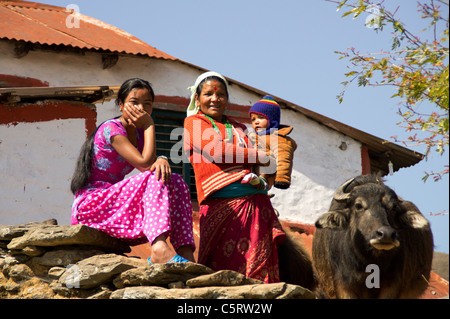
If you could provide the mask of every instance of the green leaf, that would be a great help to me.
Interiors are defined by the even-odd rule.
[[[361,13],[365,11],[367,7],[366,5],[363,5],[359,7],[358,10],[357,9],[354,15],[353,19],[356,19]]]
[[[359,73],[355,71],[351,71],[351,72],[345,74],[346,77],[348,77],[352,76],[356,74],[357,74]]]
[[[341,16],[344,17],[345,17],[353,13],[352,11],[349,11],[345,13]]]
[[[399,37],[395,37],[393,40],[392,46],[392,50],[396,50],[399,46],[400,48],[401,42],[398,38]]]
[[[340,11],[341,8],[345,5],[348,0],[345,0],[341,2],[338,6],[337,11],[336,9],[337,12]]]
[[[358,86],[366,86],[368,84],[368,80],[363,76],[360,76],[358,79]]]

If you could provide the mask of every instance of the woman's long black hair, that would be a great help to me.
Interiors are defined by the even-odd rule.
[[[74,195],[88,184],[91,172],[91,168],[94,151],[94,139],[97,132],[102,123],[91,133],[82,146],[76,164],[75,170],[71,182],[71,190]],[[133,89],[147,89],[150,93],[154,102],[155,97],[154,92],[149,82],[138,78],[133,78],[124,82],[118,92],[117,100],[115,101],[116,105],[122,104]]]

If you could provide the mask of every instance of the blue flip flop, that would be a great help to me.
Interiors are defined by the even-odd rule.
[[[170,259],[168,263],[186,263],[190,261],[185,258],[177,254],[178,255],[175,255],[171,260]]]
[[[171,259],[166,263],[185,263],[190,262],[190,261],[183,257],[177,254]],[[153,265],[153,264],[150,259],[152,258],[150,256],[148,259],[148,263],[149,265]]]

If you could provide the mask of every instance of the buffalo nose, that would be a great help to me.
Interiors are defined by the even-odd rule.
[[[375,234],[374,239],[377,239],[378,241],[385,242],[393,242],[397,240],[397,235],[396,231],[392,227],[384,226],[375,231]]]
[[[395,247],[399,247],[400,243],[398,239],[397,232],[391,227],[387,226],[383,226],[375,231],[373,235],[373,237],[370,241],[370,244],[375,248],[379,250],[389,250]]]

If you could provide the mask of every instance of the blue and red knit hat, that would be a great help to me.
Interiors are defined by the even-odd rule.
[[[272,96],[264,96],[263,98],[252,106],[248,114],[255,113],[263,116],[268,119],[268,127],[266,131],[261,133],[261,135],[270,134],[274,130],[278,129],[280,124],[281,110],[279,105]]]

